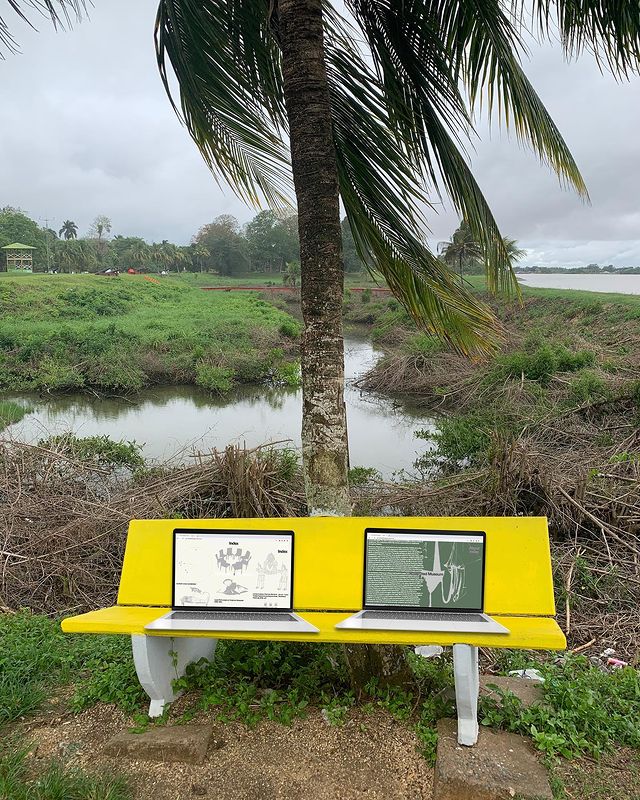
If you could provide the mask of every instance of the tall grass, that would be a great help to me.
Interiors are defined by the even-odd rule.
[[[29,409],[15,402],[7,400],[0,400],[0,431],[12,424],[20,421],[25,415],[29,413]]]

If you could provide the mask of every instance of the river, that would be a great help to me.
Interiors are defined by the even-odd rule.
[[[115,440],[135,441],[142,445],[143,456],[154,461],[176,460],[187,463],[195,449],[204,452],[213,448],[221,449],[230,443],[245,443],[250,447],[269,442],[290,440],[290,446],[300,448],[301,390],[255,386],[239,388],[224,398],[217,398],[195,387],[171,386],[149,389],[132,398],[98,398],[82,394],[50,396],[14,395],[10,398],[33,409],[22,420],[6,429],[3,435],[22,441],[33,443],[48,436],[71,431],[78,436],[108,435]],[[406,404],[361,392],[352,386],[352,381],[370,368],[380,356],[368,341],[349,338],[345,340],[346,401],[351,465],[377,468],[388,479],[398,470],[411,470],[415,458],[428,448],[428,442],[414,438],[418,429],[434,429],[433,419]]]
[[[525,286],[541,288],[569,289],[603,293],[614,293],[640,295],[640,275],[583,274],[555,274],[518,274],[518,280]]]

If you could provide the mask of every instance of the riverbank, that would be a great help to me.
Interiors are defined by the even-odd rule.
[[[238,383],[268,383],[272,385],[294,385],[298,382],[297,351],[300,328],[298,321],[254,294],[207,293],[178,280],[143,275],[111,277],[87,275],[36,275],[0,278],[0,391],[70,392],[86,391],[110,394],[134,393],[145,386],[167,384],[194,384],[214,393],[224,393]]]

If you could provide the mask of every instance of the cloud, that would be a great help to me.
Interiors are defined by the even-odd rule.
[[[20,205],[36,218],[54,218],[53,228],[69,217],[85,232],[96,215],[103,213],[113,218],[114,232],[187,243],[198,228],[220,213],[232,213],[244,222],[253,215],[228,189],[220,190],[169,104],[157,72],[152,37],[157,0],[96,0],[90,19],[69,32],[57,33],[43,21],[37,34],[19,23],[13,26],[23,52],[0,63],[0,204]],[[531,154],[485,121],[478,123],[480,137],[470,155],[472,166],[504,233],[515,237],[530,251],[525,263],[564,264],[589,263],[640,264],[640,192],[637,185],[640,153],[640,80],[617,84],[610,75],[601,73],[589,56],[567,65],[556,47],[530,44],[531,56],[524,68],[567,140],[588,185],[592,204],[585,204],[573,192],[561,189],[555,176]],[[440,215],[428,215],[434,241],[447,238],[456,224],[456,216],[445,206]]]

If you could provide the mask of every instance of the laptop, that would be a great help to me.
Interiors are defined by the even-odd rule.
[[[146,631],[230,631],[300,633],[319,632],[317,628],[293,612],[294,533],[289,531],[174,529],[173,537],[172,611],[145,626]]]
[[[495,633],[506,634],[509,630],[483,613],[486,536],[484,532],[476,531],[399,530],[393,529],[371,528],[365,530],[365,546],[363,610],[339,623],[336,628],[368,630],[392,630]]]

